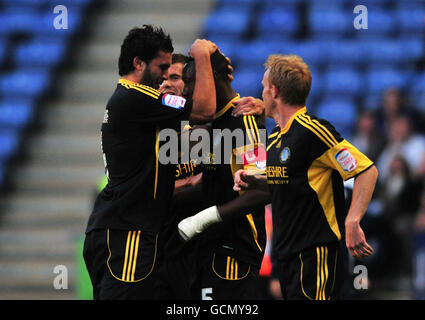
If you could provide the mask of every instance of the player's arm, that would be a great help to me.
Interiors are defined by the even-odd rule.
[[[372,197],[378,176],[378,171],[374,165],[355,177],[352,198],[350,208],[345,221],[346,237],[346,244],[348,249],[353,256],[359,258],[365,257],[371,255],[373,251],[372,247],[367,242],[363,231],[360,226],[360,222],[368,207],[370,201]]]
[[[233,189],[236,191],[240,191],[256,189],[257,190],[268,193],[269,191],[267,183],[267,179],[266,175],[262,174],[251,174],[248,170],[240,169],[235,174],[234,181],[234,185]]]
[[[252,115],[261,115],[264,113],[265,107],[263,101],[259,99],[252,97],[243,97],[239,99],[234,101],[233,103],[235,107],[232,112],[232,115],[236,117],[236,116],[240,116],[245,115],[243,116]]]
[[[176,180],[175,183],[174,194],[178,194],[185,190],[186,190],[199,184],[202,182],[202,173],[199,173],[199,174],[187,177],[188,178],[180,179]]]
[[[212,206],[194,215],[184,219],[178,224],[178,230],[181,237],[186,241],[190,240],[197,235],[201,233],[210,226],[217,223],[228,220],[233,219],[234,217],[246,215],[247,211],[259,209],[270,203],[270,193],[259,190],[249,190],[240,196],[220,206]]]
[[[261,190],[250,189],[227,203],[220,206],[213,206],[181,221],[178,226],[179,232],[184,240],[189,240],[213,224],[245,214],[253,209],[262,208],[270,201],[270,195],[267,189]],[[251,143],[234,148],[233,153],[233,165],[238,165],[237,160],[241,160],[241,166],[248,177],[259,176],[265,176],[266,151],[261,141],[260,134],[254,119],[243,118],[240,127],[244,127],[245,131],[248,135],[248,139]],[[238,171],[244,176],[240,169]],[[243,190],[234,190],[238,192]]]
[[[248,190],[238,197],[229,202],[217,207],[218,212],[222,221],[227,220],[239,215],[241,216],[246,214],[249,211],[256,211],[256,209],[263,209],[266,205],[270,203],[271,199],[269,191],[256,190],[252,189],[253,190]]]
[[[213,120],[216,112],[216,95],[210,93],[216,93],[215,85],[211,63],[211,54],[217,50],[217,46],[213,43],[204,39],[197,39],[192,46],[189,53],[195,59],[196,77],[194,90],[192,98],[193,102],[192,111],[190,115],[190,119],[192,123],[204,123]]]

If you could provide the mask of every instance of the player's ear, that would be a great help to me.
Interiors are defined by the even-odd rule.
[[[279,92],[278,88],[274,85],[272,85],[271,88],[271,94],[273,99],[277,98],[279,94]]]
[[[139,71],[144,72],[144,71],[146,67],[146,62],[145,62],[138,57],[136,55],[133,60],[133,65],[135,69],[135,70]]]

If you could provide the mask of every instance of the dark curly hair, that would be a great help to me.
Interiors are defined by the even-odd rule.
[[[172,41],[169,34],[165,34],[161,27],[156,28],[151,25],[143,25],[143,28],[134,27],[136,28],[131,29],[121,45],[121,51],[119,59],[119,75],[122,76],[128,74],[134,70],[133,61],[135,57],[139,57],[140,59],[148,64],[158,55],[158,51],[162,51],[172,53],[174,49],[172,45]]]

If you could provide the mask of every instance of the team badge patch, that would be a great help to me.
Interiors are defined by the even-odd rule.
[[[182,97],[174,95],[166,94],[162,97],[162,103],[163,105],[177,109],[179,109],[183,108],[186,102],[186,99]]]
[[[341,150],[334,156],[336,160],[343,169],[345,171],[350,172],[357,168],[357,162],[353,155],[348,151],[349,150],[345,148]]]
[[[286,147],[281,151],[280,156],[279,158],[281,163],[283,164],[284,163],[290,158],[290,153],[291,155],[290,149],[287,147]]]

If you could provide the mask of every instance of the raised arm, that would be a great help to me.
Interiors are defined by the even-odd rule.
[[[189,52],[189,54],[195,59],[196,79],[192,100],[193,98],[193,106],[190,118],[191,122],[198,123],[207,122],[213,120],[216,112],[216,92],[214,79],[211,64],[211,54],[217,50],[217,46],[210,41],[203,39],[197,39],[193,44]]]

